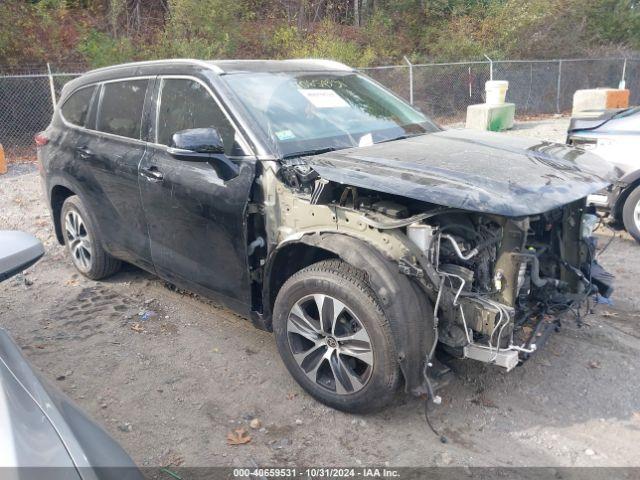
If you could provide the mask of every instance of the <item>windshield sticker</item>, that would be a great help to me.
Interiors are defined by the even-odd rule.
[[[283,130],[275,132],[275,134],[278,139],[278,140],[283,141],[290,140],[295,138],[295,134],[290,130]]]
[[[371,132],[360,137],[358,147],[363,147],[373,145],[373,138]]]
[[[337,93],[333,90],[327,89],[299,89],[300,93],[305,96],[312,105],[317,108],[343,108],[349,106],[347,102]]]

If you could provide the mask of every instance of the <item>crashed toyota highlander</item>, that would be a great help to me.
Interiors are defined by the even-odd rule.
[[[511,369],[531,354],[568,311],[575,315],[592,294],[611,295],[611,278],[594,260],[596,214],[584,199],[611,183],[609,168],[591,153],[562,145],[480,132],[444,130],[374,81],[343,64],[316,60],[260,61],[220,61],[170,60],[114,66],[89,72],[66,85],[49,127],[36,137],[46,192],[58,240],[67,245],[75,266],[87,277],[98,280],[118,271],[121,261],[133,263],[183,288],[214,298],[252,320],[256,326],[274,332],[283,363],[301,386],[315,398],[337,409],[358,412],[380,408],[389,402],[402,383],[406,392],[433,397],[446,368],[436,360],[436,351]]]

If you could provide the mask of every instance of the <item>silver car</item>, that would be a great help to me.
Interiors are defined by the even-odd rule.
[[[136,480],[144,478],[131,459],[120,446],[69,399],[35,372],[5,330],[0,327],[0,470],[2,479],[125,479]],[[6,280],[36,262],[45,253],[42,244],[33,236],[19,231],[0,231],[0,281]]]
[[[586,113],[580,117],[572,118],[568,132],[567,144],[590,150],[611,164],[618,170],[619,178],[618,182],[603,191],[589,197],[589,201],[602,210],[606,211],[615,222],[623,224],[625,229],[640,243],[640,154],[640,106],[626,109]]]

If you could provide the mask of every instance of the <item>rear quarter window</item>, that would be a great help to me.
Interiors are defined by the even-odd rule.
[[[134,139],[140,139],[142,115],[148,80],[132,80],[112,82],[104,84],[97,122],[97,129],[100,131]]]
[[[62,115],[67,122],[79,126],[85,126],[85,124],[90,106],[92,97],[95,90],[95,86],[83,88],[73,93],[64,103],[61,109]]]

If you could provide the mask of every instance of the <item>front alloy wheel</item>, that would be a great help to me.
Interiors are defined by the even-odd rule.
[[[290,312],[287,321],[288,340],[294,359],[309,379],[321,387],[341,395],[357,392],[365,386],[369,379],[374,366],[374,356],[370,338],[365,328],[356,315],[340,301],[328,295],[314,294],[305,297],[296,302]]]
[[[318,400],[334,408],[348,412],[361,413],[377,410],[388,404],[394,397],[401,379],[399,366],[389,322],[368,282],[366,273],[353,267],[338,259],[330,259],[309,266],[292,275],[278,291],[273,312],[273,327],[279,352],[288,371],[306,392]]]

